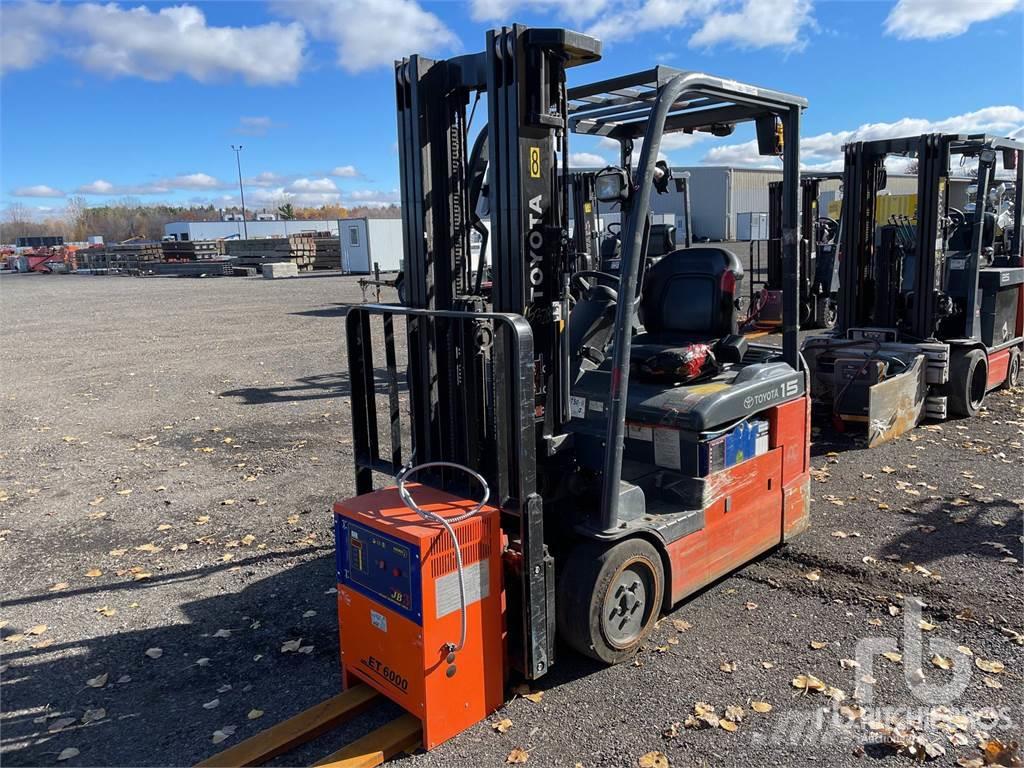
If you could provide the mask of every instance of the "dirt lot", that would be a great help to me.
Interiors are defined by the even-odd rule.
[[[286,281],[7,276],[0,278],[2,391],[0,488],[2,764],[52,765],[69,747],[79,751],[66,765],[188,765],[214,752],[213,733],[231,731],[225,747],[339,690],[330,503],[353,491],[343,338],[343,307],[361,295],[352,278],[317,276]],[[1024,685],[1022,546],[1024,392],[993,394],[980,418],[924,428],[869,453],[851,438],[816,435],[811,530],[797,541],[714,585],[667,616],[636,663],[602,669],[564,651],[534,700],[517,697],[492,719],[512,721],[504,734],[484,722],[434,752],[401,759],[409,765],[502,765],[515,747],[528,752],[530,765],[635,766],[645,752],[664,752],[673,765],[911,765],[912,756],[880,743],[892,724],[931,713],[928,741],[940,766],[981,755],[975,744],[987,734],[1006,741],[1022,732]],[[307,764],[393,713],[386,710],[277,762]],[[736,727],[685,727],[697,702],[743,717]],[[914,616],[906,633],[904,595],[923,602],[921,631]],[[805,673],[824,681],[826,691],[796,689],[792,681]],[[863,655],[869,637],[891,657]],[[282,643],[301,638],[298,652],[282,653]]]

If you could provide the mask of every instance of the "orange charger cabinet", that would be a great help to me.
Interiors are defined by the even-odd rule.
[[[499,514],[494,507],[483,507],[477,515],[453,525],[461,550],[466,597],[466,634],[464,648],[452,654],[451,647],[460,641],[462,604],[455,550],[449,533],[439,524],[427,521],[404,505],[395,488],[385,488],[334,505],[341,663],[344,687],[364,681],[423,722],[423,746],[429,750],[481,720],[504,703],[505,643]],[[420,507],[449,518],[463,513],[476,503],[425,486],[406,484]]]

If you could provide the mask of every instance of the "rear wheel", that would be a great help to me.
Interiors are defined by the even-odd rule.
[[[961,417],[974,416],[981,407],[986,393],[988,369],[987,357],[982,350],[972,349],[954,353],[951,360],[949,381],[947,387],[949,411],[953,415]]]
[[[1010,352],[1006,378],[1001,386],[1002,389],[1013,389],[1020,385],[1021,377],[1021,353],[1019,349],[1013,347]]]
[[[609,545],[600,542],[586,541],[576,546],[570,553],[561,573],[557,607],[559,631],[565,641],[578,652],[609,664],[617,663],[632,657],[653,629],[659,615],[664,592],[664,578],[661,559],[655,547],[643,539],[629,539]]]

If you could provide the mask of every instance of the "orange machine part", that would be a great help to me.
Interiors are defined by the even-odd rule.
[[[423,744],[428,750],[474,725],[503,704],[506,673],[499,511],[485,506],[479,514],[453,526],[460,543],[468,598],[466,644],[450,664],[446,644],[459,641],[461,617],[455,554],[449,534],[440,524],[426,521],[403,505],[396,488],[387,488],[334,504],[334,512],[339,518],[337,547],[349,546],[347,536],[368,530],[409,546],[418,576],[412,586],[420,598],[411,600],[412,618],[409,609],[400,609],[339,572],[338,601],[341,661],[344,687],[363,681],[420,719],[423,725]],[[448,518],[459,515],[477,504],[429,487],[410,483],[408,487],[419,506]]]
[[[991,390],[1003,383],[1008,375],[1011,350],[1013,348],[1008,348],[988,355],[988,372],[986,384],[986,389]]]
[[[809,479],[809,402],[806,397],[773,408],[768,412],[770,449],[767,453],[716,473],[709,479],[714,500],[705,510],[704,528],[667,545],[671,575],[671,600],[673,604],[718,578],[743,565],[806,528],[808,523]]]

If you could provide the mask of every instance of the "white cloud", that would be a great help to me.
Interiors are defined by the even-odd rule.
[[[191,173],[157,180],[153,182],[134,184],[114,184],[102,178],[77,187],[75,192],[80,194],[95,195],[159,195],[181,190],[213,190],[228,189],[233,186],[205,173]]]
[[[1021,0],[899,0],[885,19],[885,33],[903,39],[935,39],[961,35],[973,24],[999,17],[1021,7]]]
[[[937,120],[907,117],[893,122],[867,123],[851,130],[844,130],[801,137],[801,160],[804,167],[811,170],[837,170],[842,168],[842,149],[844,145],[853,142],[913,136],[931,132],[948,133],[986,133],[1008,136],[1024,129],[1024,109],[1016,106],[1005,105],[988,107],[967,113]],[[758,154],[755,139],[744,143],[714,147],[702,158],[704,164],[756,167],[779,167],[777,159]]]
[[[337,187],[334,181],[325,177],[318,179],[300,178],[295,180],[288,186],[287,191],[294,192],[304,192],[329,193],[337,191]]]
[[[793,47],[802,47],[801,32],[813,23],[810,0],[744,0],[742,7],[734,12],[714,12],[705,19],[702,26],[690,39],[690,45],[696,47],[709,46],[724,42],[732,42],[742,47],[759,48],[772,46]]]
[[[351,206],[381,207],[399,203],[400,197],[398,190],[396,189],[388,191],[365,189],[363,190],[356,190],[346,194],[346,205]]]
[[[349,72],[356,73],[382,66],[391,66],[394,60],[413,52],[428,53],[451,49],[459,44],[458,38],[437,16],[426,11],[414,0],[276,0],[274,7],[280,15],[300,21],[315,38],[328,41],[335,45],[338,65]]]
[[[331,175],[340,178],[356,178],[362,175],[360,173],[354,165],[336,166],[331,172]]]
[[[99,195],[118,194],[115,191],[115,185],[103,179],[98,179],[94,181],[80,186],[74,191],[84,194],[95,194]]]
[[[75,59],[87,69],[110,76],[131,76],[160,81],[182,74],[204,83],[238,75],[251,84],[276,84],[294,82],[303,63],[307,35],[300,24],[269,23],[256,26],[236,27],[210,27],[202,10],[192,5],[167,6],[155,12],[145,7],[123,8],[114,3],[47,4],[28,2],[3,7],[3,69],[27,68],[43,59],[43,52],[60,52]],[[13,51],[5,50],[13,40]]]
[[[489,22],[507,22],[511,15],[520,10],[534,12],[553,11],[559,16],[578,23],[592,19],[612,3],[608,0],[471,0],[471,15],[474,21]]]
[[[568,160],[570,166],[577,167],[592,167],[603,168],[609,164],[607,159],[595,153],[585,152],[570,153]]]
[[[643,32],[682,26],[710,12],[717,5],[716,0],[644,0],[640,2],[621,2],[616,12],[603,15],[586,30],[587,34],[593,35],[605,42],[628,40]]]
[[[50,51],[47,39],[49,31],[59,22],[61,12],[56,5],[29,3],[16,4],[12,3],[0,3],[0,74],[16,70],[31,68],[46,58]]]
[[[286,182],[286,178],[273,172],[264,171],[249,179],[245,179],[245,184],[260,187],[268,187],[281,185]]]
[[[239,125],[236,127],[235,132],[242,135],[257,136],[263,136],[276,125],[271,118],[267,116],[243,116],[239,118]]]
[[[64,192],[44,184],[39,184],[20,187],[13,190],[13,195],[17,197],[52,198],[58,198],[66,196]]]

